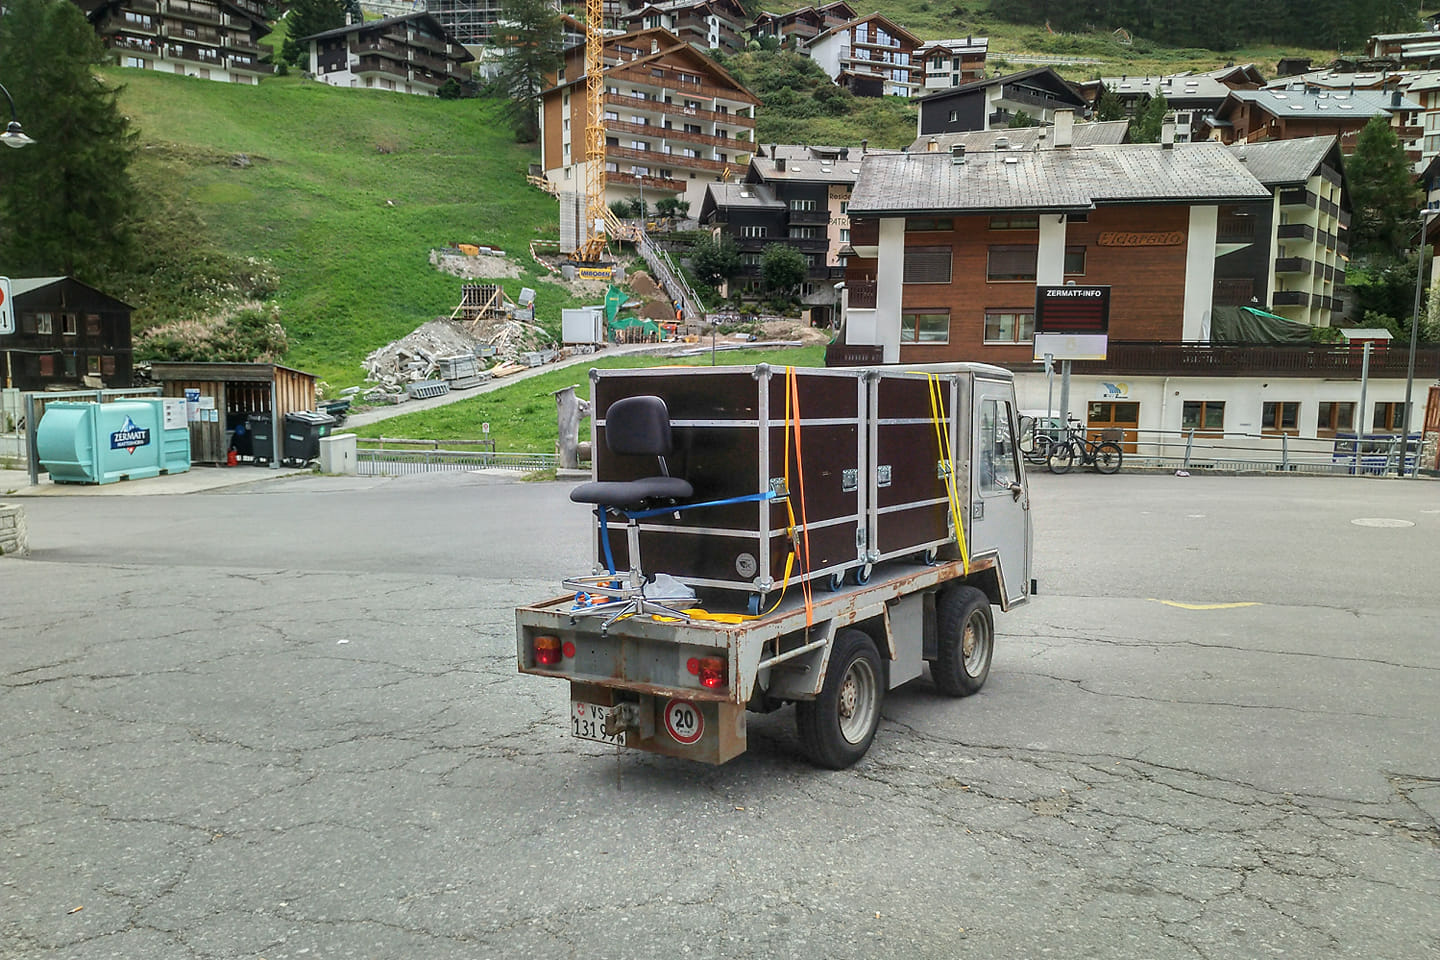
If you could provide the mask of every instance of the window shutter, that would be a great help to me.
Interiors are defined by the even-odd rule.
[[[903,282],[907,284],[916,283],[932,283],[947,284],[951,282],[952,249],[948,246],[915,246],[906,248],[904,261]]]

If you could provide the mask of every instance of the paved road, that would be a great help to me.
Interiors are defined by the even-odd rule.
[[[874,749],[850,772],[821,772],[802,762],[789,709],[752,721],[750,753],[718,769],[582,744],[563,735],[564,689],[514,672],[511,606],[552,592],[558,574],[582,569],[585,517],[557,484],[508,483],[467,475],[378,480],[304,478],[183,496],[27,499],[34,557],[0,561],[0,730],[0,957],[73,958],[894,957],[1417,958],[1440,949],[1440,784],[1436,569],[1440,567],[1440,487],[1431,482],[1082,475],[1034,478],[1040,599],[1004,617],[991,680],[980,696],[952,702],[921,681],[891,695]]]

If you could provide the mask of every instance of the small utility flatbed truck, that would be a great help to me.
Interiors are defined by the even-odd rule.
[[[595,576],[566,581],[567,594],[516,609],[518,670],[570,682],[569,727],[575,737],[711,763],[723,763],[747,749],[747,716],[794,704],[802,747],[815,764],[839,770],[863,757],[874,738],[886,692],[929,673],[939,693],[961,697],[980,691],[990,671],[995,635],[992,607],[1009,610],[1031,597],[1029,496],[1016,445],[1017,419],[1011,373],[977,363],[906,369],[787,372],[783,384],[770,368],[594,372],[595,481],[575,489],[571,499],[596,506]],[[662,577],[639,567],[641,555],[663,557]],[[635,428],[636,409],[659,421]],[[598,599],[575,585],[600,584]]]

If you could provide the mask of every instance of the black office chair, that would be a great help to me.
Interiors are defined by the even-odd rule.
[[[607,601],[576,607],[576,614],[610,614],[601,627],[602,632],[622,616],[651,613],[688,620],[687,616],[668,604],[689,602],[693,596],[646,596],[647,580],[640,561],[639,518],[649,512],[693,496],[693,487],[687,480],[670,476],[666,457],[674,450],[667,406],[660,397],[646,395],[625,398],[612,403],[605,412],[605,441],[608,451],[619,456],[654,456],[658,463],[660,474],[627,481],[601,481],[582,484],[571,491],[570,497],[573,502],[593,504],[599,521],[599,532],[607,573],[562,581],[566,588],[591,597],[607,597]],[[616,571],[610,548],[607,519],[610,513],[625,520],[629,569],[622,575]]]

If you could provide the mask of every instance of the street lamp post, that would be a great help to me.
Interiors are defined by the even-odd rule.
[[[1406,474],[1406,456],[1408,452],[1412,399],[1420,319],[1425,259],[1425,251],[1428,246],[1427,228],[1431,217],[1440,213],[1440,207],[1427,207],[1421,211],[1420,247],[1417,251],[1417,274],[1407,367],[1407,375],[1403,411],[1401,454],[1398,474],[1403,478]],[[1418,477],[1419,465],[1418,450],[1412,476]]]
[[[11,119],[4,133],[0,135],[0,140],[10,147],[18,149],[36,142],[24,133],[18,119],[14,102],[8,90],[0,83],[0,90],[10,107]]]

